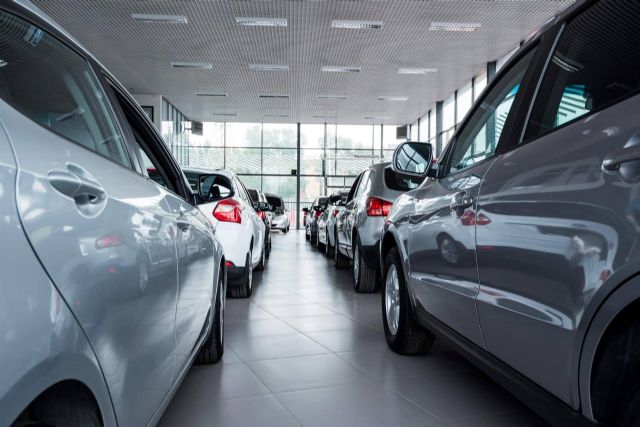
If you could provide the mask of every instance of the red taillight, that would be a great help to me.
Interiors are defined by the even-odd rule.
[[[483,225],[487,225],[491,223],[491,220],[485,215],[481,213],[475,214],[474,210],[466,210],[460,218],[463,226]]]
[[[337,217],[338,213],[339,215],[340,210],[338,209],[334,209],[332,213],[333,217]]]
[[[108,235],[101,238],[96,241],[95,245],[97,249],[101,249],[116,246],[122,245],[124,243],[124,239],[120,235],[116,234],[111,234],[113,235]]]
[[[230,261],[226,261],[225,264],[226,267],[234,267],[234,264]]]
[[[315,217],[317,218],[321,216],[322,215],[322,211],[320,210],[316,210],[315,213]]]
[[[242,207],[239,202],[238,202],[233,199],[226,199],[219,202],[213,211],[213,216],[219,221],[223,222],[242,223]]]
[[[485,215],[481,213],[478,213],[476,217],[476,224],[479,225],[487,225],[491,223],[491,220]]]
[[[258,213],[257,211],[258,216],[263,220],[264,220],[266,215],[265,216],[265,212],[261,211],[259,211]]]
[[[390,210],[393,203],[378,198],[372,197],[367,198],[367,216],[387,216]]]

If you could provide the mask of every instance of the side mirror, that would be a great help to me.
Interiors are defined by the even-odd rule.
[[[406,142],[399,145],[394,152],[392,162],[392,169],[397,172],[413,176],[424,177],[429,173],[433,157],[433,149],[430,143],[410,142]]]
[[[271,211],[271,206],[269,203],[265,202],[259,202],[257,206],[257,210],[260,211]]]
[[[303,212],[308,214],[309,212],[309,208],[306,207],[302,209]]]

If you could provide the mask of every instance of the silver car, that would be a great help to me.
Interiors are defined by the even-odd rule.
[[[3,2],[0,6],[2,37],[0,76],[0,265],[3,277],[0,301],[0,426],[48,425],[133,426],[155,425],[193,362],[215,363],[222,356],[225,274],[223,254],[205,217],[195,208],[193,195],[181,171],[147,116],[112,76],[85,51],[29,4]],[[156,182],[149,177],[157,172]]]
[[[387,162],[372,165],[358,176],[351,188],[347,197],[345,208],[338,215],[336,222],[336,242],[334,260],[335,268],[347,268],[353,259],[353,286],[356,291],[364,293],[373,292],[377,289],[380,277],[379,260],[379,242],[385,219],[394,200],[404,192],[417,187],[422,181],[422,177],[397,174]]]
[[[317,245],[319,250],[323,250],[325,254],[328,258],[332,258],[335,254],[336,222],[338,216],[345,206],[349,191],[340,191],[331,195],[327,202],[327,206],[318,219],[318,234]]]
[[[411,142],[397,148],[392,165],[399,171],[428,179],[418,188],[397,198],[386,220],[380,251],[385,286],[381,299],[386,340],[392,349],[403,354],[428,351],[436,335],[447,339],[480,368],[555,425],[640,426],[640,166],[640,55],[629,47],[640,45],[637,21],[640,16],[640,3],[604,0],[576,4],[522,47],[498,73],[462,122],[435,166],[430,165],[431,147]]]

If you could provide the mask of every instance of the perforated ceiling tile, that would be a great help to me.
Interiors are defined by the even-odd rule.
[[[36,4],[57,21],[82,43],[128,88],[136,93],[161,94],[192,119],[199,120],[254,122],[267,121],[312,123],[333,122],[352,124],[376,123],[401,124],[413,122],[436,101],[444,99],[485,67],[486,62],[502,57],[539,26],[571,4],[572,0],[543,1],[523,0],[516,1],[444,0],[420,1],[346,1],[324,0],[309,1],[117,0],[35,0]],[[481,26],[473,32],[433,31],[428,28],[434,23],[477,23]],[[144,22],[133,19],[133,14],[185,17],[188,23]],[[331,28],[333,20],[382,22],[381,28]],[[281,23],[277,25],[241,25],[235,18],[269,18],[258,21]],[[322,72],[324,66],[359,67],[360,73]],[[211,69],[175,68],[172,63],[211,63]],[[398,68],[425,68],[438,70],[424,74],[398,74]],[[251,70],[249,64],[288,66],[288,70]],[[258,98],[260,94],[288,94],[290,98],[270,99]],[[378,97],[391,96],[408,98],[402,102],[379,101]],[[197,96],[196,93],[222,93],[228,96]],[[342,95],[347,99],[322,98],[318,95]]]

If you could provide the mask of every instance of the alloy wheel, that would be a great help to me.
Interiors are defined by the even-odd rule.
[[[398,274],[395,265],[391,265],[388,271],[385,286],[385,306],[387,326],[391,335],[396,335],[398,330],[400,315],[400,295]]]

